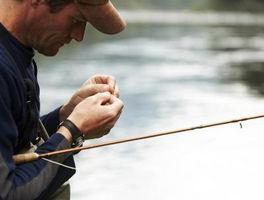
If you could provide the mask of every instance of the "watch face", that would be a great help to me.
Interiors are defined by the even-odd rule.
[[[60,124],[58,128],[62,126],[63,126],[68,129],[72,136],[73,141],[71,146],[74,148],[75,147],[80,147],[82,146],[84,141],[84,137],[80,130],[79,129],[73,122],[68,119],[67,119],[61,123]]]
[[[79,136],[73,140],[72,145],[73,149],[75,147],[82,147],[84,142],[84,137],[85,136],[81,135]]]

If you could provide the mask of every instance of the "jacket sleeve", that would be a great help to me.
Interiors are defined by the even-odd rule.
[[[59,111],[61,107],[58,108],[51,112],[45,115],[41,116],[41,120],[48,133],[50,136],[57,131],[57,128],[60,122],[59,117]]]
[[[0,145],[0,199],[11,200],[24,200],[39,199],[45,194],[49,194],[55,190],[75,173],[75,170],[67,170],[56,165],[40,159],[36,161],[19,165],[15,164],[12,158],[18,138],[18,130],[12,112],[13,108],[11,91],[9,87],[13,83],[4,76],[5,75],[0,74]],[[54,133],[49,140],[39,147],[36,152],[41,153],[68,148],[70,145],[66,139],[60,133]],[[50,159],[59,162],[67,162],[71,159],[71,165],[74,166],[72,155],[67,154],[65,155],[56,156]]]

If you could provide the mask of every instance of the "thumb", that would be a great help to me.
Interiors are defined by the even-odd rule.
[[[123,102],[118,98],[113,95],[111,95],[111,96],[108,103],[109,103],[109,108],[114,109],[116,109],[122,111],[122,110],[124,106]]]
[[[79,92],[79,96],[83,97],[83,98],[93,95],[97,93],[110,91],[110,89],[108,85],[106,84],[88,84],[90,85],[86,85],[80,88]]]

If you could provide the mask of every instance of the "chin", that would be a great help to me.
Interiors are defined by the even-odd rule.
[[[59,48],[52,48],[54,49],[50,48],[48,49],[42,49],[36,50],[41,54],[42,54],[46,56],[50,56],[49,57],[57,55],[58,51],[59,53]]]

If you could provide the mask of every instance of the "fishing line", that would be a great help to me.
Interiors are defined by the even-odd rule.
[[[69,166],[55,161],[45,158],[41,158],[41,159],[53,164],[61,166],[68,169],[75,170],[77,169],[74,167]]]

